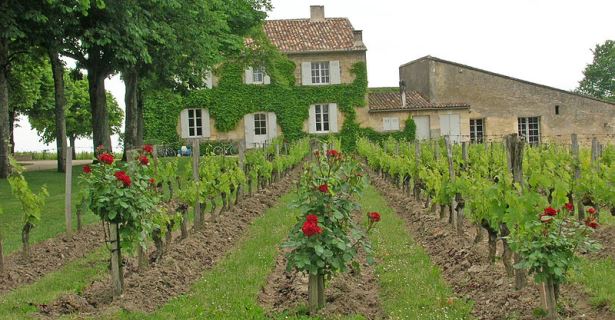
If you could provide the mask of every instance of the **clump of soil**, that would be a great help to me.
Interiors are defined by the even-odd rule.
[[[459,236],[447,219],[441,221],[435,213],[423,208],[423,204],[416,201],[383,179],[370,172],[372,183],[388,201],[390,206],[407,221],[407,226],[415,240],[425,248],[434,263],[441,268],[443,276],[458,298],[474,300],[472,315],[479,319],[534,319],[534,312],[541,307],[540,293],[538,286],[534,284],[532,279],[528,279],[528,285],[521,290],[515,290],[513,278],[508,277],[501,261],[493,264],[488,261],[488,250],[486,240],[477,244],[471,244],[476,229],[467,220],[465,225],[466,235]],[[560,301],[565,309],[559,313],[568,319],[615,319],[615,315],[607,310],[593,308],[589,305],[587,295],[579,288],[573,285],[563,285],[561,289]]]
[[[109,313],[121,309],[132,311],[151,312],[174,297],[188,291],[193,283],[199,279],[204,271],[209,269],[229,251],[239,240],[255,218],[263,214],[267,209],[275,204],[277,198],[291,189],[300,170],[297,168],[284,178],[250,197],[246,197],[230,210],[219,215],[216,221],[207,221],[201,230],[193,231],[186,240],[176,239],[161,260],[153,264],[144,272],[137,272],[135,259],[130,259],[124,273],[124,292],[122,298],[113,302],[110,279],[96,281],[90,285],[79,295],[71,294],[63,296],[49,305],[40,306],[39,310],[44,315],[56,316],[71,313],[86,315]]]
[[[364,253],[360,252],[361,271],[353,271],[337,275],[330,281],[325,284],[325,293],[326,303],[324,308],[319,311],[319,316],[324,317],[338,316],[361,315],[369,319],[383,319],[387,317],[381,307],[378,296],[379,285],[374,273],[373,267],[366,263]],[[287,273],[286,268],[287,261],[284,255],[289,251],[282,251],[278,256],[276,264],[259,296],[259,302],[271,316],[287,311],[297,310],[302,306],[307,305],[308,297],[308,275],[294,271]]]
[[[104,244],[104,234],[101,225],[88,225],[79,232],[74,234],[70,237],[64,234],[46,240],[40,243],[31,246],[31,260],[28,262],[22,260],[21,252],[15,252],[5,258],[4,263],[5,272],[0,274],[0,294],[14,289],[24,285],[32,283],[49,273],[59,269],[71,261],[81,258]]]

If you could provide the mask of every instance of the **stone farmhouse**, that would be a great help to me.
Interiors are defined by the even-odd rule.
[[[370,128],[378,132],[393,132],[403,130],[407,117],[412,117],[416,125],[416,138],[431,139],[448,135],[456,142],[465,141],[478,142],[500,140],[503,135],[517,133],[533,144],[545,141],[570,141],[570,134],[577,133],[582,137],[615,135],[615,105],[601,100],[483,70],[429,56],[399,66],[400,88],[370,88],[365,98],[366,107],[356,107],[356,120],[361,127]],[[264,27],[265,33],[273,45],[295,63],[295,82],[297,86],[314,86],[323,87],[352,83],[355,79],[351,69],[356,62],[366,63],[366,47],[362,39],[362,30],[355,30],[348,18],[327,18],[323,6],[310,6],[310,18],[298,19],[266,20]],[[244,140],[248,148],[263,145],[283,132],[275,112],[256,112],[245,115],[232,131],[220,132],[215,129],[215,120],[206,109],[183,109],[179,116],[177,130],[181,137],[186,139],[195,138],[210,140]],[[303,132],[311,134],[328,134],[341,132],[345,114],[339,110],[337,101],[322,101],[309,105],[309,114],[303,125]],[[243,84],[268,86],[272,81],[263,67],[253,66],[245,69],[242,78]],[[219,80],[209,74],[209,86],[216,86]]]

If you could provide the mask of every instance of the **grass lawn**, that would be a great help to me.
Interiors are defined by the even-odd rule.
[[[416,244],[409,234],[404,221],[386,204],[386,200],[378,193],[374,187],[369,186],[361,198],[362,209],[367,212],[376,211],[381,214],[382,220],[370,235],[374,248],[377,260],[376,269],[381,289],[380,297],[382,305],[391,319],[469,319],[472,306],[471,302],[456,299],[452,299],[453,294],[442,278],[439,269],[431,263],[428,255],[420,245]]]
[[[50,196],[47,198],[45,207],[42,212],[40,223],[31,231],[30,240],[32,244],[55,236],[65,231],[64,209],[65,205],[65,175],[54,170],[25,172],[24,175],[28,182],[30,187],[34,192],[39,192],[41,185],[46,185]],[[8,254],[21,248],[21,235],[23,212],[20,204],[12,194],[7,180],[0,180],[0,205],[4,212],[0,217],[0,228],[4,241],[4,253]],[[77,183],[79,174],[82,172],[82,166],[75,166],[73,169],[73,228],[76,229],[76,223],[75,204],[77,197],[78,184]],[[94,214],[90,213],[83,216],[83,222],[85,225],[99,220]]]
[[[578,266],[578,268],[572,272],[571,280],[582,285],[591,296],[590,302],[596,306],[608,306],[611,310],[615,310],[615,277],[612,276],[615,272],[615,261],[611,258],[595,260],[591,260],[583,258]]]

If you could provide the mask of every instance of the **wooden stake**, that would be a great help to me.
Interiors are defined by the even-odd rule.
[[[525,143],[523,139],[520,139],[517,134],[513,134],[506,136],[505,141],[507,152],[507,160],[509,169],[512,173],[514,183],[519,184],[523,189],[523,172],[522,168],[523,156],[523,151]],[[524,287],[526,283],[526,276],[525,271],[518,269],[514,271],[515,277],[515,288],[518,290]],[[515,253],[514,258],[516,264],[520,263],[523,260],[519,254]]]
[[[65,167],[65,218],[66,232],[68,236],[72,236],[72,147],[70,146],[66,148]]]
[[[199,171],[200,149],[200,144],[198,139],[194,139],[192,142],[192,168],[193,180],[196,182],[200,181]],[[201,228],[202,224],[202,217],[200,201],[199,196],[197,191],[197,195],[194,206],[194,219],[195,229]]]
[[[324,276],[323,274],[319,274],[318,277],[318,307],[319,309],[324,307],[325,303],[324,292]]]
[[[577,134],[571,134],[571,151],[574,163],[575,169],[574,176],[573,178],[575,182],[579,180],[581,175],[580,165],[579,152],[579,146],[577,136]],[[579,221],[583,221],[585,218],[585,212],[583,204],[581,199],[577,199],[576,203],[577,213]]]
[[[111,267],[112,285],[113,297],[117,298],[121,296],[123,292],[123,281],[121,252],[120,243],[119,232],[119,228],[118,224],[110,223],[109,228],[111,251]]]
[[[450,136],[446,135],[445,137],[445,141],[447,156],[449,173],[449,177],[452,184],[455,180],[455,177],[453,159],[452,148],[452,144]],[[457,200],[456,202],[457,194],[451,201],[449,209],[450,211],[449,222],[454,223],[459,217],[452,213],[457,209]],[[458,230],[458,232],[463,232],[463,230]],[[459,222],[456,224],[459,225]]]
[[[311,316],[315,316],[318,310],[318,275],[314,275],[311,273],[309,274],[308,283],[308,298],[309,312]]]

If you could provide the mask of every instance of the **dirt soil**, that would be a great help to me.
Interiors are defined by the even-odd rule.
[[[22,258],[21,251],[15,252],[6,257],[4,261],[5,272],[0,274],[0,294],[1,294],[27,284],[33,283],[45,275],[62,267],[72,261],[83,257],[104,244],[104,233],[101,225],[96,224],[85,226],[80,232],[76,233],[69,237],[65,234],[52,238],[31,246],[31,257],[30,262],[25,262]]]
[[[432,260],[442,271],[442,275],[459,299],[469,299],[474,301],[472,315],[479,319],[534,319],[534,310],[541,307],[540,289],[529,279],[530,284],[521,290],[514,290],[514,278],[508,277],[501,262],[489,263],[487,258],[488,250],[485,233],[483,242],[473,245],[471,240],[475,237],[475,227],[466,222],[465,235],[459,236],[448,222],[448,217],[441,221],[436,214],[424,208],[422,203],[416,202],[411,195],[407,195],[383,179],[370,172],[372,183],[387,200],[390,206],[402,217],[406,220],[408,228],[414,239],[425,248]],[[604,308],[596,309],[589,305],[589,298],[582,289],[574,285],[563,285],[560,300],[564,306],[559,315],[565,319],[615,319],[615,314]],[[498,249],[498,255],[501,255],[501,245]]]
[[[48,305],[39,305],[41,316],[57,317],[66,314],[79,314],[79,316],[88,316],[104,314],[113,314],[121,310],[151,312],[171,299],[188,291],[193,283],[201,277],[204,271],[209,269],[224,256],[240,239],[253,220],[261,215],[270,207],[276,204],[278,198],[292,189],[300,172],[300,167],[296,167],[290,174],[250,197],[246,196],[238,205],[220,215],[216,221],[206,221],[204,228],[199,231],[192,231],[186,240],[176,239],[160,261],[150,265],[146,271],[138,273],[135,260],[130,258],[124,270],[124,293],[121,299],[112,300],[110,277],[93,283],[84,289],[82,293],[65,295]]]
[[[319,316],[324,318],[335,316],[361,315],[369,319],[385,319],[386,315],[381,307],[378,296],[379,288],[378,281],[375,275],[373,266],[367,264],[363,252],[360,257],[361,268],[360,272],[350,272],[338,275],[325,285],[325,293],[326,303],[324,308],[319,311]],[[275,266],[259,296],[259,302],[268,312],[269,316],[274,317],[276,313],[287,311],[297,310],[301,305],[306,306],[308,299],[308,276],[295,271],[291,272],[286,271],[286,261],[285,254],[289,251],[280,251]]]
[[[615,226],[609,225],[599,227],[592,237],[597,240],[602,246],[602,249],[597,252],[590,255],[590,258],[595,259],[599,259],[610,258],[615,260]]]

